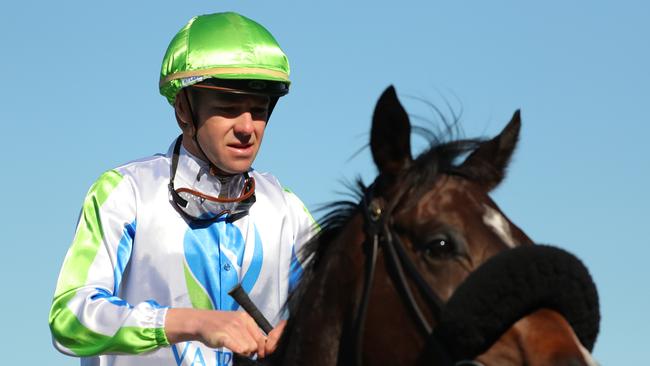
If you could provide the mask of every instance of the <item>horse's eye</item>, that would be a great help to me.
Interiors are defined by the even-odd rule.
[[[456,254],[456,246],[454,242],[447,238],[442,237],[438,237],[428,242],[424,247],[424,253],[428,256],[432,258],[441,259],[450,257]]]

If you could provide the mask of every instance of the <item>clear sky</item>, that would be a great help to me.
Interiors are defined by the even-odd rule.
[[[603,365],[640,364],[647,359],[650,298],[648,259],[650,252],[649,220],[650,152],[647,141],[650,134],[650,5],[645,1],[393,1],[154,1],[22,1],[0,4],[0,69],[4,72],[0,95],[3,142],[0,146],[3,248],[0,349],[2,365],[77,365],[79,361],[57,354],[50,343],[47,316],[59,268],[71,240],[84,194],[100,173],[126,161],[166,150],[178,132],[171,109],[157,90],[161,58],[172,36],[192,15],[230,10],[241,12],[270,28],[291,59],[292,92],[280,102],[273,115],[256,168],[273,172],[312,208],[341,197],[342,181],[361,175],[368,183],[376,174],[367,148],[354,157],[354,153],[367,143],[370,120],[375,101],[387,85],[395,85],[408,110],[435,123],[432,114],[418,98],[463,111],[463,127],[467,137],[494,135],[504,126],[515,109],[522,108],[523,128],[520,143],[506,180],[492,195],[506,214],[537,242],[555,244],[578,255],[590,269],[600,292],[602,323],[594,354]]]

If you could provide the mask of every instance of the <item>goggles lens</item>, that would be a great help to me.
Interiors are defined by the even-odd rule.
[[[200,192],[185,188],[175,189],[172,198],[179,208],[183,212],[193,220],[214,220],[225,215],[239,215],[247,213],[250,208],[255,201],[254,190],[255,192],[255,180],[251,177],[246,177],[244,183],[241,193],[238,198],[229,198],[213,197]],[[179,196],[182,200],[178,200]]]

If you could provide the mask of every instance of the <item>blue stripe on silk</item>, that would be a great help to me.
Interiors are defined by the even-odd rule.
[[[153,308],[156,309],[169,308],[169,306],[163,306],[158,303],[154,300],[146,300],[148,301],[144,301],[148,304]]]
[[[240,307],[228,293],[233,287],[239,283],[239,274],[224,252],[229,251],[236,259],[236,266],[241,269],[243,262],[246,244],[243,236],[239,229],[231,223],[224,220],[219,220],[206,227],[189,229],[185,235],[184,244],[185,259],[192,274],[205,290],[217,310],[236,310]],[[252,261],[242,279],[242,287],[249,293],[257,280],[261,271],[263,259],[263,246],[255,226],[255,234]]]
[[[112,304],[119,306],[125,306],[123,307],[133,308],[133,306],[126,301],[110,293],[106,290],[101,288],[96,288],[96,293],[91,296],[91,300],[103,299],[108,301]],[[154,300],[148,300],[144,301],[152,307],[156,309],[167,308],[167,307],[161,305]]]
[[[123,234],[118,244],[116,255],[116,261],[114,269],[114,286],[113,293],[117,294],[119,290],[123,274],[129,261],[131,255],[133,242],[135,236],[136,226],[136,221],[134,218],[134,221],[124,226]]]
[[[295,250],[295,244],[292,248],[291,261],[289,279],[289,291],[292,292],[297,285],[301,277],[302,277],[303,269],[296,255]]]
[[[106,290],[101,288],[96,288],[97,292],[97,293],[91,296],[91,300],[95,300],[102,299],[109,301],[112,304],[119,306],[127,307],[131,309],[133,306],[129,304],[124,300],[118,297],[111,294]]]
[[[241,284],[244,290],[249,294],[257,281],[262,267],[264,253],[262,244],[261,239],[256,226],[254,226],[255,238],[255,243],[253,255],[248,269],[242,280]]]
[[[238,281],[238,275],[233,265],[222,252],[221,248],[227,249],[235,255],[238,263],[242,263],[245,244],[243,236],[236,226],[222,219],[206,227],[190,228],[186,233],[184,240],[184,252],[186,261],[191,272],[204,289],[210,298],[215,309],[222,310],[231,310],[232,299],[227,293]]]

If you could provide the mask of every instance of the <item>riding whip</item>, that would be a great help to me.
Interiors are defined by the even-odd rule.
[[[245,290],[242,288],[240,284],[235,285],[228,293],[254,320],[259,327],[267,334],[269,334],[273,328],[273,327],[249,297]]]

